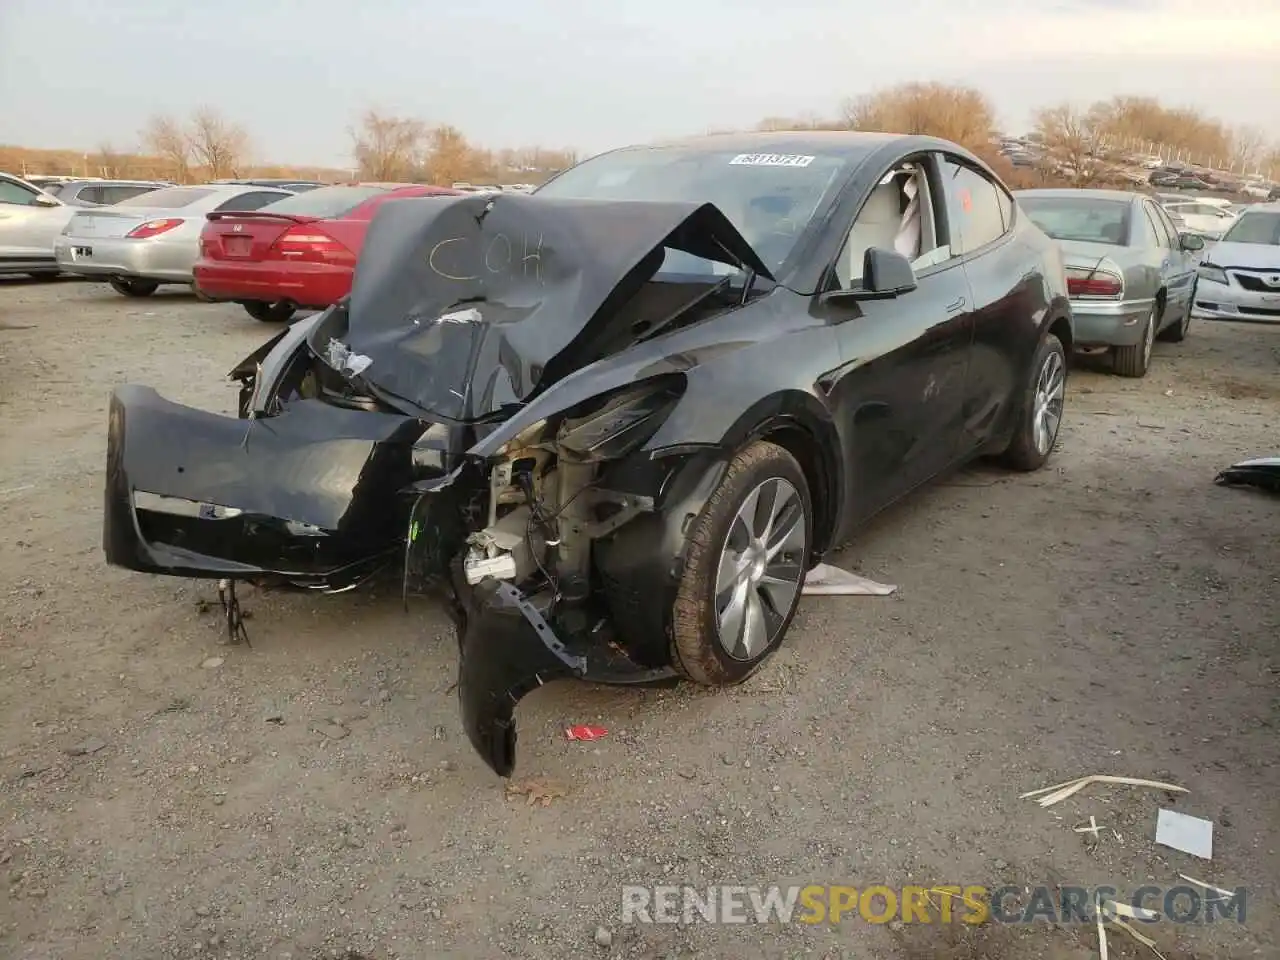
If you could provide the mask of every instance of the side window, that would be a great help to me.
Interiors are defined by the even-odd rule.
[[[942,162],[944,184],[952,230],[951,247],[953,255],[958,256],[966,254],[996,240],[1007,231],[1000,201],[1001,191],[988,179],[977,171],[946,158]]]
[[[291,195],[287,193],[274,191],[256,191],[239,195],[219,205],[215,210],[222,211],[250,211],[257,210],[266,205]]]
[[[857,215],[835,264],[835,277],[839,289],[850,289],[861,284],[866,251],[874,247],[901,253],[919,269],[937,262],[934,222],[928,180],[924,168],[919,161],[909,161],[900,164],[888,173],[869,195]]]
[[[1161,238],[1161,246],[1172,248],[1177,246],[1178,231],[1166,213],[1160,208],[1148,202],[1143,204],[1149,215],[1154,212],[1156,220],[1157,231]]]
[[[103,197],[105,188],[94,186],[89,186],[81,189],[75,198],[81,201],[97,204],[105,203]]]
[[[119,185],[101,188],[104,196],[102,203],[113,204],[151,191],[154,188],[143,186],[128,186]]]
[[[36,205],[36,199],[38,195],[27,188],[11,181],[0,179],[0,203],[30,206]]]
[[[1142,204],[1143,214],[1137,221],[1138,245],[1143,248],[1154,248],[1166,245],[1162,230],[1158,226],[1152,214],[1150,204]]]

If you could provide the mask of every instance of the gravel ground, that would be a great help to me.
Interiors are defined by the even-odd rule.
[[[123,381],[147,382],[180,401],[230,412],[235,394],[222,373],[273,331],[233,306],[200,304],[183,292],[127,301],[100,284],[4,281],[0,295],[0,956],[18,958],[387,957],[1080,958],[1096,956],[1095,933],[1081,925],[623,925],[619,889],[627,883],[1063,884],[1178,885],[1178,872],[1248,891],[1247,923],[1146,926],[1166,958],[1280,957],[1280,769],[1276,766],[1279,511],[1267,495],[1211,483],[1221,465],[1277,450],[1279,327],[1196,324],[1184,345],[1158,345],[1152,375],[1134,382],[1085,368],[1072,378],[1061,451],[1044,472],[1023,477],[977,468],[939,484],[883,517],[835,562],[901,586],[894,598],[809,599],[785,649],[746,686],[726,692],[552,684],[522,702],[518,784],[544,788],[546,807],[508,796],[461,735],[453,691],[456,645],[443,613],[423,600],[405,614],[397,596],[245,594],[253,648],[223,646],[210,585],[131,574],[104,566],[99,541],[107,391]],[[1153,844],[1156,809],[1165,804],[1216,822],[1211,864]],[[1187,795],[1100,785],[1046,810],[1018,794],[1092,772],[1152,777],[1186,785]],[[610,734],[596,743],[566,742],[562,728],[573,721],[603,724]],[[1112,956],[1151,955],[1117,931]],[[1092,814],[1106,827],[1098,841],[1071,829]]]

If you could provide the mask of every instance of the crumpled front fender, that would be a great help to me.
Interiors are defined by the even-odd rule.
[[[516,740],[514,707],[525,695],[547,682],[585,675],[587,660],[570,653],[532,602],[510,583],[486,579],[472,589],[461,634],[458,688],[463,725],[474,748],[497,774],[508,778],[514,769]]]

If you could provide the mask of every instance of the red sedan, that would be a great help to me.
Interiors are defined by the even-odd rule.
[[[324,309],[350,292],[353,272],[368,226],[379,206],[386,200],[456,194],[456,190],[422,185],[365,183],[322,187],[281,200],[255,211],[210,213],[200,239],[200,258],[194,266],[195,289],[209,300],[240,302],[253,318],[268,322],[287,322],[297,309]]]

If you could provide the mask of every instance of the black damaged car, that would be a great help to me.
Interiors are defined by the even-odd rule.
[[[515,759],[514,705],[535,686],[562,677],[621,683],[677,676],[712,685],[744,680],[782,643],[807,571],[869,517],[935,476],[977,456],[995,455],[1016,470],[1037,470],[1055,449],[1073,330],[1061,257],[980,159],[952,143],[925,137],[837,132],[732,134],[605,153],[560,174],[532,195],[474,195],[389,202],[371,225],[348,300],[288,327],[231,371],[241,385],[239,419],[174,404],[143,385],[117,388],[110,404],[103,543],[109,563],[157,574],[344,590],[389,567],[411,588],[441,587],[459,626],[461,713],[470,741],[497,774],[510,775]]]

